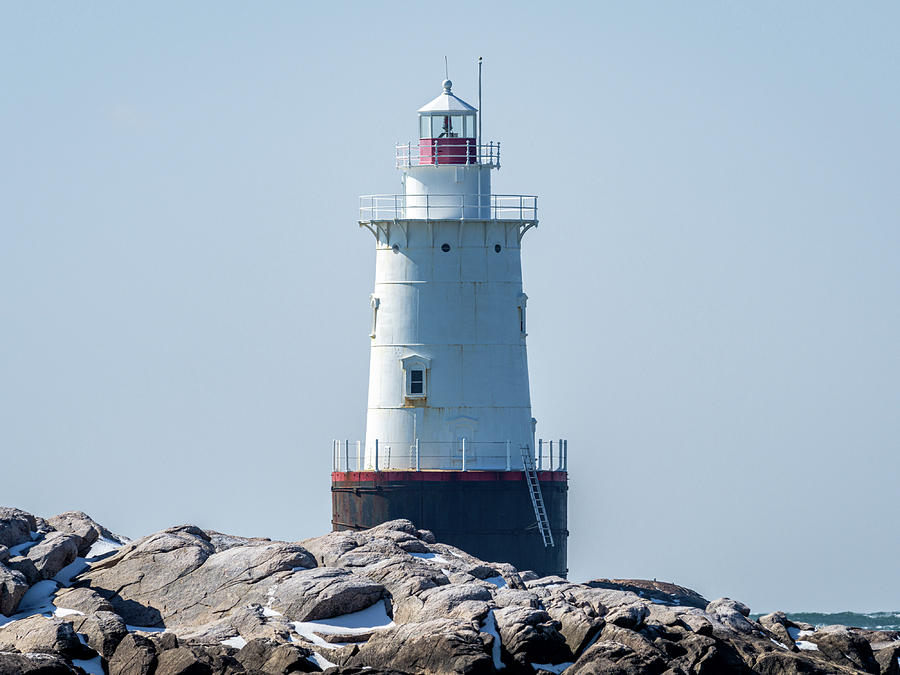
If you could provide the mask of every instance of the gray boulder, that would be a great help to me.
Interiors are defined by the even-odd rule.
[[[693,590],[672,583],[635,579],[598,579],[592,581],[588,581],[585,585],[591,588],[626,591],[631,592],[643,598],[668,604],[705,609],[710,602]]]
[[[160,652],[157,657],[157,664],[155,670],[155,675],[211,675],[213,670],[208,658],[201,650],[183,646]]]
[[[5,563],[8,569],[20,572],[25,578],[28,584],[32,585],[43,579],[42,575],[38,570],[33,560],[25,556],[14,556]]]
[[[61,570],[74,561],[78,554],[78,538],[74,535],[58,532],[50,532],[38,543],[28,550],[27,556],[33,563],[43,579],[51,579]]]
[[[838,663],[848,659],[857,668],[867,673],[878,675],[881,671],[880,665],[876,660],[870,645],[866,639],[843,626],[822,627],[803,639],[815,644],[823,655]]]
[[[874,652],[874,657],[880,668],[880,675],[900,675],[900,642],[893,645],[884,647]]]
[[[95,612],[113,612],[113,605],[106,599],[94,590],[82,587],[76,588],[68,588],[60,589],[53,600],[53,604],[58,608],[72,610],[85,614],[89,614]]]
[[[70,620],[76,632],[85,636],[88,645],[106,659],[110,659],[121,641],[128,633],[125,622],[117,614],[107,611],[97,611],[87,615],[71,615],[64,618]]]
[[[604,619],[591,609],[554,599],[555,601],[546,603],[546,610],[550,617],[560,625],[559,631],[564,637],[566,644],[573,655],[577,657],[603,628],[605,624]]]
[[[25,674],[42,675],[75,675],[82,671],[77,671],[60,656],[41,653],[20,654],[16,653],[0,653],[0,675],[21,675]]]
[[[0,563],[0,615],[9,616],[13,614],[27,591],[29,586],[26,577],[20,572],[9,569]]]
[[[577,661],[565,671],[567,675],[625,675],[633,673],[640,673],[644,675],[659,675],[667,670],[667,664],[658,654],[651,652],[638,652],[630,647],[618,642],[610,641],[604,641],[596,643],[587,649]]]
[[[785,614],[780,611],[761,616],[758,620],[761,626],[771,634],[773,639],[783,644],[791,651],[796,651],[797,649],[791,636],[788,630],[790,623]]]
[[[746,634],[754,633],[760,628],[749,620],[750,609],[744,604],[729,598],[720,598],[709,603],[706,609],[707,614],[716,620],[728,630]]]
[[[452,584],[434,587],[426,590],[417,597],[422,603],[417,612],[411,612],[412,603],[407,603],[404,607],[404,611],[398,611],[395,618],[402,622],[421,622],[439,618],[454,618],[462,620],[479,621],[483,619],[491,609],[488,604],[492,599],[492,594],[488,588],[479,584],[470,583],[468,584]]]
[[[608,613],[605,618],[607,623],[613,624],[623,628],[634,629],[638,628],[649,615],[649,609],[644,603],[637,603],[618,607]]]
[[[280,644],[270,640],[256,639],[250,641],[236,653],[235,658],[247,671],[259,671],[278,675],[295,672],[313,672],[319,670],[308,658],[311,654],[310,650],[291,644]]]
[[[92,655],[79,640],[71,624],[54,617],[45,617],[38,614],[8,624],[0,629],[0,651],[9,651],[55,653],[74,658],[85,658]]]
[[[494,615],[504,652],[522,668],[527,668],[530,662],[551,663],[558,663],[572,660],[572,654],[559,630],[559,624],[551,619],[550,615],[544,610],[513,606],[495,610]]]
[[[328,618],[361,610],[371,606],[383,597],[384,587],[352,572],[338,568],[314,568],[295,572],[272,588],[270,606],[293,621],[308,621]]]
[[[109,675],[148,675],[155,670],[157,662],[157,651],[152,642],[147,638],[130,632],[121,640],[108,664]]]
[[[378,632],[345,662],[344,666],[366,666],[384,670],[393,669],[405,672],[443,674],[459,673],[477,675],[495,672],[492,658],[487,649],[490,636],[480,634],[471,624],[447,619],[438,619],[427,622],[403,624],[392,629]]]
[[[37,524],[34,516],[20,509],[5,507],[0,507],[0,545],[10,548],[31,540],[31,532],[37,530]]]
[[[216,548],[208,534],[191,525],[166,530],[123,547],[118,553],[94,565],[79,578],[109,599],[115,610],[130,624],[147,626],[164,625],[197,626],[219,620],[241,606],[248,604],[266,604],[270,597],[269,591],[293,575],[316,564],[314,558],[300,545],[262,540],[247,540],[247,544]]]
[[[70,511],[49,518],[48,522],[56,531],[75,535],[78,549],[78,555],[84,557],[100,536],[103,528],[86,514],[79,511]]]

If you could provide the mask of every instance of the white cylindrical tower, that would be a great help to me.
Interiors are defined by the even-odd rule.
[[[365,455],[365,468],[385,470],[513,470],[522,468],[521,448],[526,447],[534,454],[534,422],[531,411],[526,346],[527,315],[522,283],[520,246],[524,232],[537,224],[536,196],[491,194],[491,171],[499,167],[499,143],[479,144],[476,134],[476,109],[454,95],[447,79],[440,95],[419,110],[419,142],[398,146],[397,164],[402,173],[403,194],[362,197],[360,223],[376,237],[376,278],[371,300],[371,351]]]

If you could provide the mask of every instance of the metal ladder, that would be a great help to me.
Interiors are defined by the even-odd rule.
[[[543,541],[545,547],[551,547],[555,546],[539,482],[535,468],[534,461],[528,445],[523,445],[521,448],[524,470],[536,519]]]

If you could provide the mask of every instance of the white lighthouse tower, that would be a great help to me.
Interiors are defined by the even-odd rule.
[[[379,446],[379,463],[386,468],[416,468],[416,441],[421,469],[458,468],[481,469],[507,469],[507,441],[510,443],[510,465],[521,468],[520,446],[534,446],[526,350],[526,298],[522,288],[520,245],[524,231],[537,224],[536,197],[499,197],[491,194],[491,171],[499,167],[499,144],[479,145],[476,136],[476,109],[453,94],[447,79],[440,95],[419,110],[419,143],[399,147],[397,157],[404,193],[398,196],[364,198],[364,223],[376,237],[376,271],[372,305],[371,353],[366,438],[366,464],[374,468],[376,440]]]
[[[523,545],[557,549],[527,561],[554,573],[565,573],[565,535],[566,443],[536,441],[531,407],[526,347],[527,315],[520,254],[524,233],[537,225],[537,197],[526,195],[493,195],[490,172],[500,167],[500,143],[482,142],[477,134],[478,110],[453,94],[451,81],[444,80],[442,93],[418,110],[419,141],[397,146],[396,165],[401,172],[402,194],[361,197],[360,225],[370,230],[376,241],[375,285],[371,296],[371,347],[365,444],[337,446],[334,483],[335,528],[370,526],[400,514],[439,534],[459,532],[458,545],[478,548],[469,535],[498,534],[497,525],[464,517],[462,522],[439,521],[437,513],[457,498],[500,512],[520,509],[521,528],[512,527],[509,516],[502,516],[503,532],[532,537]],[[413,507],[424,484],[447,493],[431,507]],[[548,490],[560,492],[555,515],[543,496]],[[369,481],[376,493],[374,500],[358,502]],[[478,482],[478,499],[470,485]],[[393,497],[382,494],[390,486]]]

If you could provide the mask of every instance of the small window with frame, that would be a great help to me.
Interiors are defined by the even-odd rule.
[[[421,369],[413,369],[409,371],[409,394],[413,396],[423,396],[425,393],[425,371]]]
[[[431,362],[429,358],[416,355],[411,355],[401,359],[401,366],[405,372],[404,379],[404,396],[408,399],[424,399],[428,393],[428,372]]]

